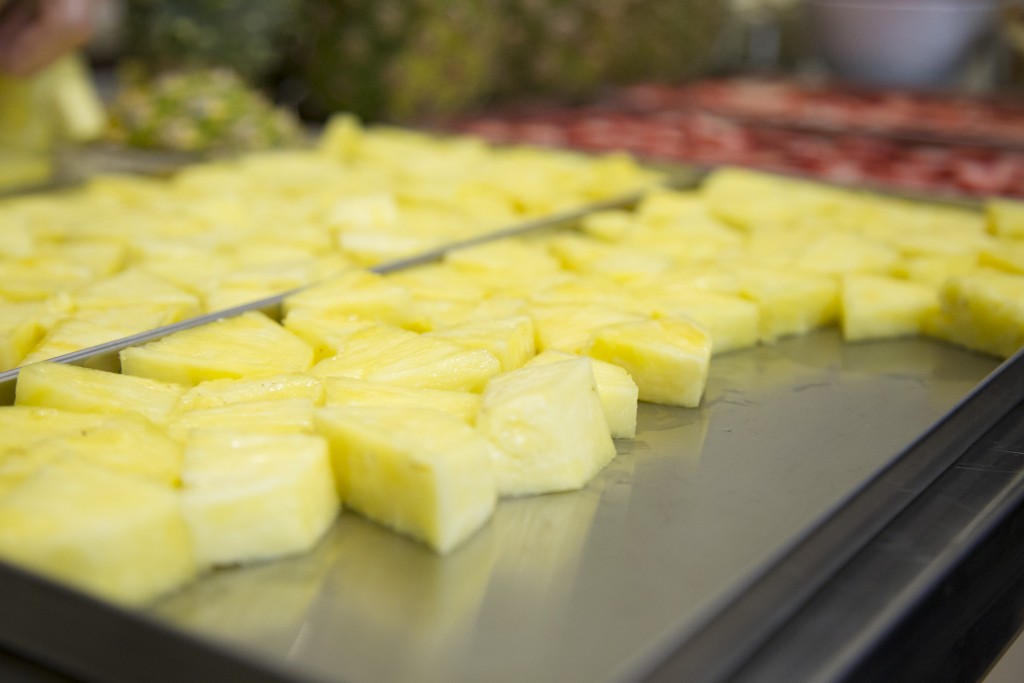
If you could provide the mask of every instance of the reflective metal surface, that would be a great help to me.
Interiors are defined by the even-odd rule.
[[[299,674],[326,681],[617,681],[635,678],[800,537],[958,402],[998,365],[996,360],[920,339],[843,346],[835,331],[828,331],[716,358],[703,407],[689,410],[642,404],[637,439],[620,442],[620,456],[583,491],[502,502],[490,524],[454,554],[444,558],[347,512],[313,553],[289,560],[217,573],[154,606],[152,616],[182,630],[221,642]]]

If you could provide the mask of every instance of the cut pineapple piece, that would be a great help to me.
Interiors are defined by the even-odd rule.
[[[761,322],[760,337],[762,342],[772,342],[781,337],[806,333],[816,328],[830,324],[837,320],[839,311],[839,294],[837,282],[831,277],[788,270],[750,268],[740,275],[742,283],[740,294],[745,298],[758,304],[761,312]]]
[[[538,351],[555,350],[576,354],[580,353],[588,341],[593,331],[604,326],[625,322],[642,320],[646,317],[629,311],[625,311],[598,305],[531,305],[528,310],[535,323]]]
[[[52,362],[42,362],[23,367],[17,380],[15,401],[17,405],[47,407],[80,412],[94,412],[110,414],[128,412],[139,413],[157,424],[166,423],[171,412],[186,390],[181,385]]]
[[[478,429],[498,447],[495,470],[499,495],[520,495],[571,490],[581,488],[616,455],[616,451],[598,394],[590,359],[580,357],[551,364],[529,366],[494,377],[486,388],[477,422]]]
[[[404,387],[348,377],[329,377],[325,379],[326,387],[326,405],[331,406],[351,405],[392,406],[406,406],[420,408],[429,408],[453,415],[470,425],[474,424],[480,406],[481,398],[480,393]]]
[[[979,271],[974,274],[951,278],[941,290],[942,314],[931,318],[926,326],[926,333],[971,349],[1006,358],[1012,356],[1024,343],[1024,277],[995,271]]]
[[[986,201],[986,210],[987,224],[989,232],[999,237],[1024,238],[1024,202],[1017,200],[993,198]]]
[[[92,428],[108,419],[108,416],[100,414],[72,412],[54,409],[28,406],[0,406],[0,432],[4,437],[0,445],[0,457],[9,452],[24,449],[40,441],[60,435],[79,432]]]
[[[513,317],[488,320],[476,320],[428,333],[426,336],[445,340],[467,349],[483,349],[492,353],[498,360],[502,371],[509,371],[520,367],[530,358],[536,354],[534,325],[531,317],[523,315]]]
[[[842,331],[845,341],[855,341],[915,335],[920,333],[925,319],[939,310],[938,290],[925,284],[875,275],[850,275],[844,278],[842,286]]]
[[[336,354],[352,334],[371,327],[376,327],[380,324],[368,320],[347,316],[341,316],[310,309],[293,310],[285,317],[283,324],[286,329],[305,341],[313,348],[315,363]],[[403,333],[414,334],[399,328],[393,328]]]
[[[978,269],[979,258],[976,254],[967,254],[918,256],[904,259],[892,270],[895,276],[922,283],[938,288],[949,278],[956,275],[964,275]]]
[[[317,284],[289,297],[284,301],[283,308],[286,315],[299,310],[314,310],[340,317],[347,316],[376,321],[416,330],[424,328],[416,313],[413,296],[407,289],[387,280],[382,276],[368,271],[354,270]]]
[[[283,398],[281,399],[257,400],[189,411],[176,415],[169,424],[169,432],[172,437],[182,440],[197,432],[222,431],[271,435],[310,434],[313,430],[313,402],[308,398]]]
[[[273,436],[230,433],[194,434],[187,442],[183,476],[182,506],[200,566],[219,566],[279,557],[308,550],[320,539],[337,515],[339,504],[326,443],[321,437],[306,435]]]
[[[684,319],[664,318],[660,319],[623,323],[600,328],[594,332],[585,350],[588,355],[625,369],[639,388],[639,400],[688,407],[698,407],[703,395],[708,375],[712,343],[710,335],[700,326]]]
[[[138,330],[103,324],[82,319],[70,318],[55,323],[26,357],[21,361],[23,365],[51,359],[118,339],[127,337]]]
[[[612,437],[617,438],[631,438],[635,437],[638,403],[638,386],[623,368],[591,357],[590,360],[601,405]],[[550,350],[541,353],[528,361],[527,366],[544,365],[577,358],[580,356],[558,351]]]
[[[122,370],[125,374],[133,375],[192,386],[207,380],[225,378],[261,377],[292,372],[301,372],[309,369],[313,361],[313,350],[308,344],[261,313],[249,313],[178,332],[146,345],[124,349],[120,354]]]
[[[653,317],[680,317],[692,319],[707,330],[712,337],[714,355],[755,346],[760,338],[760,309],[757,304],[733,295],[710,292],[692,291],[676,294],[656,283],[649,291],[656,292],[648,295],[643,299]]]
[[[481,391],[490,377],[500,372],[500,363],[491,352],[481,349],[466,349],[444,340],[417,335],[386,345],[376,344],[368,332],[354,334],[351,342],[343,347],[337,356],[323,360],[312,368],[311,373],[323,377],[351,377],[408,387],[463,391]]]
[[[865,273],[888,274],[900,259],[900,255],[896,250],[877,241],[858,235],[838,233],[832,233],[820,236],[801,250],[795,262],[797,268],[811,272],[838,275],[849,273]]]
[[[0,557],[106,599],[137,606],[184,585],[195,576],[197,569],[192,545],[176,491],[67,457],[44,467],[0,499]]]
[[[201,313],[200,301],[196,296],[139,269],[131,269],[92,284],[76,292],[74,296],[75,304],[79,312],[95,309],[100,310],[125,306],[136,306],[143,305],[148,308],[163,311],[167,323],[176,322]]]
[[[423,541],[438,552],[448,552],[467,539],[489,518],[495,505],[496,493],[493,469],[494,446],[476,431],[454,416],[427,408],[372,406],[323,407],[317,411],[317,430],[329,440],[337,486],[344,505],[386,526]]]
[[[439,299],[451,301],[478,302],[486,297],[491,291],[448,264],[428,264],[419,267],[397,271],[387,276],[388,281],[404,287],[417,299]]]
[[[1015,274],[1024,274],[1024,241],[999,240],[996,244],[983,250],[979,256],[978,261],[979,265],[993,268]]]
[[[0,301],[0,372],[17,367],[42,336],[43,330],[39,320],[40,314],[40,304],[35,302],[11,303]]]
[[[220,379],[203,382],[188,390],[181,397],[177,405],[177,411],[184,412],[193,410],[213,408],[247,402],[282,399],[301,398],[309,399],[313,405],[318,406],[324,404],[325,390],[322,380],[311,375],[293,373],[254,379]]]

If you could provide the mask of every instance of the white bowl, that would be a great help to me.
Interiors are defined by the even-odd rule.
[[[949,83],[963,65],[973,43],[995,18],[995,0],[810,0],[808,6],[812,30],[825,61],[839,76],[871,84],[903,86],[937,86]]]

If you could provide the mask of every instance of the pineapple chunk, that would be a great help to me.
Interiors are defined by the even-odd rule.
[[[182,508],[194,543],[197,560],[201,567],[226,565],[279,557],[308,550],[320,539],[337,515],[339,504],[326,443],[323,438],[309,435],[270,436],[220,432],[192,435],[186,446],[183,474]]]
[[[70,458],[64,458],[42,468],[0,499],[0,557],[103,598],[130,605],[141,605],[190,581],[198,570],[177,492]]]
[[[830,324],[838,318],[839,308],[838,282],[828,276],[777,269],[751,268],[741,274],[742,284],[740,294],[745,298],[758,304],[761,311],[760,341],[771,342],[783,336],[804,334],[816,328]]]
[[[534,320],[539,351],[556,350],[576,354],[580,353],[594,330],[608,325],[646,319],[635,313],[598,305],[573,304],[569,305],[531,305],[529,311]]]
[[[343,347],[337,356],[323,360],[312,368],[311,373],[323,377],[351,377],[408,387],[463,391],[481,391],[490,377],[500,372],[500,362],[488,351],[481,349],[468,350],[447,341],[414,334],[409,338],[383,345],[374,343],[371,335],[357,333],[350,344]]]
[[[617,438],[631,438],[635,437],[638,403],[638,386],[623,368],[591,357],[590,360],[601,405],[612,437]],[[558,351],[550,350],[541,353],[528,361],[527,366],[543,365],[578,358],[576,355]]]
[[[581,488],[616,455],[616,451],[598,394],[590,358],[579,357],[555,363],[525,367],[493,378],[486,388],[477,422],[478,429],[498,447],[495,468],[499,495],[519,495],[563,491]]]
[[[127,306],[138,306],[161,311],[166,325],[201,313],[200,301],[196,296],[139,269],[132,269],[99,281],[84,288],[75,293],[74,298],[76,307],[80,315],[85,311],[97,309],[102,310]]]
[[[900,254],[894,249],[877,241],[858,235],[839,233],[828,233],[819,237],[800,251],[795,264],[797,268],[811,272],[838,275],[849,273],[873,273],[884,274],[890,272],[900,259]]]
[[[1024,238],[1024,202],[1017,200],[991,198],[986,203],[987,226],[990,233],[999,237]]]
[[[971,253],[950,255],[934,255],[905,258],[893,270],[892,274],[898,277],[926,284],[938,288],[949,278],[955,275],[965,275],[977,269],[979,262],[979,257]]]
[[[95,413],[79,413],[47,408],[24,406],[0,406],[0,432],[4,437],[0,445],[0,458],[10,452],[27,448],[40,441],[60,435],[71,434],[93,428],[108,419],[109,416]]]
[[[250,312],[233,318],[224,319],[198,327],[178,332],[146,345],[124,349],[120,354],[122,371],[127,374],[193,386],[203,381],[222,378],[262,377],[291,372],[301,372],[311,368],[314,351],[302,340],[262,314]]]
[[[169,425],[169,432],[174,438],[184,439],[197,432],[213,431],[246,432],[270,435],[311,434],[313,430],[313,416],[314,406],[310,398],[284,398],[280,399],[257,400],[189,411],[179,414],[172,419]]]
[[[594,332],[586,349],[587,355],[624,368],[636,383],[639,390],[639,400],[688,407],[698,407],[703,395],[708,375],[711,352],[711,337],[703,328],[685,319],[663,318],[657,320],[623,323],[600,328]]]
[[[411,329],[423,329],[422,323],[416,315],[413,296],[407,289],[387,280],[382,276],[368,271],[354,270],[309,287],[284,299],[283,308],[286,315],[297,311],[310,309],[340,317],[345,316],[367,319]]]
[[[15,401],[17,405],[47,407],[80,412],[116,413],[131,412],[138,413],[158,424],[166,423],[171,412],[186,390],[183,386],[140,377],[136,377],[52,362],[40,362],[22,368],[17,381]]]
[[[330,377],[325,379],[326,385],[326,406],[361,405],[405,406],[422,408],[427,407],[453,415],[470,425],[474,424],[481,402],[481,394],[464,391],[451,391],[397,386],[348,377]]]
[[[1024,277],[995,271],[979,271],[974,274],[951,278],[941,290],[942,315],[933,317],[926,328],[926,333],[969,348],[1005,358],[1012,356],[1024,343]]]
[[[757,345],[760,335],[760,308],[754,303],[736,296],[712,292],[692,291],[675,294],[669,289],[656,285],[662,293],[652,294],[645,299],[653,317],[679,317],[691,319],[706,329],[712,337],[714,354],[720,354]]]
[[[939,305],[938,293],[935,288],[921,283],[874,275],[850,275],[844,278],[842,285],[842,331],[845,341],[855,341],[915,335],[920,333],[925,319],[938,311]]]
[[[284,319],[283,324],[286,329],[305,341],[313,348],[315,362],[336,355],[352,334],[371,327],[380,327],[378,323],[367,320],[344,315],[340,316],[311,309],[292,310]],[[413,334],[405,330],[399,330],[403,333]]]
[[[478,302],[486,297],[490,293],[489,289],[477,283],[448,264],[435,263],[395,272],[387,276],[388,281],[404,287],[409,290],[416,299],[438,299],[451,301]]]
[[[309,399],[316,406],[323,405],[325,396],[325,390],[322,380],[310,375],[293,373],[254,379],[220,379],[203,382],[187,390],[181,397],[175,409],[179,412],[187,412],[192,410],[213,408],[248,402],[280,399],[303,398]]]
[[[35,302],[11,303],[0,301],[0,372],[17,367],[42,336],[43,331],[39,321],[40,305]]]
[[[123,327],[107,325],[82,319],[68,318],[53,325],[35,347],[26,355],[21,364],[25,365],[58,357],[115,340],[127,337],[138,331]]]
[[[424,542],[438,552],[445,553],[455,548],[482,526],[492,513],[496,498],[493,468],[494,446],[476,431],[454,416],[427,408],[365,406],[321,407],[316,414],[317,430],[329,440],[337,487],[344,505],[379,523]]]
[[[979,265],[986,266],[1018,275],[1024,274],[1024,241],[999,240],[996,244],[983,250],[979,256],[978,261]]]
[[[536,354],[534,325],[530,317],[523,315],[513,317],[488,320],[476,320],[428,333],[425,336],[446,340],[466,349],[483,349],[489,351],[499,360],[501,371],[509,371],[522,366],[530,358]]]

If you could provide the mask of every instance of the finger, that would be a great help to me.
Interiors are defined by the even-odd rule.
[[[10,41],[0,57],[0,67],[14,76],[28,76],[46,67],[62,55],[84,44],[92,34],[94,16],[100,5],[94,0],[43,0],[38,17],[26,26]]]

